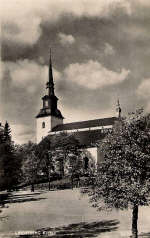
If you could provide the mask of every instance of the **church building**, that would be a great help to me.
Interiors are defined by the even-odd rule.
[[[96,163],[100,163],[102,156],[100,149],[96,147],[96,141],[100,141],[104,138],[107,131],[111,129],[114,124],[118,119],[118,117],[113,117],[103,118],[91,120],[83,121],[68,123],[63,123],[64,118],[62,114],[58,108],[58,99],[55,94],[54,85],[51,56],[50,54],[49,69],[49,76],[48,81],[46,84],[47,94],[42,97],[43,105],[36,117],[36,142],[39,143],[44,137],[62,132],[73,133],[80,143],[81,147],[87,149],[92,154],[95,159]],[[119,117],[120,116],[121,110],[118,102]]]

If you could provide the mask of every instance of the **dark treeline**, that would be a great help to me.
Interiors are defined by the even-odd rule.
[[[17,149],[12,141],[11,136],[11,130],[9,125],[8,122],[6,122],[3,130],[0,131],[0,189],[3,190],[10,190],[17,186],[21,180],[21,158],[19,158],[17,151]]]
[[[34,191],[34,184],[47,181],[49,190],[50,190],[51,186],[51,182],[54,180],[59,180],[65,177],[69,177],[73,188],[74,179],[79,181],[81,176],[89,174],[91,169],[94,169],[95,167],[94,161],[90,153],[88,154],[89,158],[89,168],[85,163],[83,159],[88,153],[86,150],[81,150],[78,140],[72,134],[62,133],[58,134],[60,135],[49,136],[45,137],[39,144],[35,144],[30,142],[21,146],[19,152],[22,158],[22,165],[23,179],[24,183],[31,185],[31,191]]]
[[[80,144],[73,134],[61,133],[58,135],[48,136],[43,139],[39,144],[34,143],[30,141],[28,143],[21,145],[15,145],[11,137],[11,130],[9,125],[6,121],[5,127],[0,132],[0,190],[5,190],[9,191],[29,185],[31,186],[31,191],[34,191],[36,183],[47,182],[49,190],[51,189],[51,182],[54,180],[58,180],[63,179],[67,177],[70,179],[71,187],[72,187],[75,180],[79,182],[81,176],[85,175],[87,176],[90,172],[90,170],[95,168],[94,160],[89,152],[80,148]],[[88,156],[89,162],[88,164],[83,158]]]

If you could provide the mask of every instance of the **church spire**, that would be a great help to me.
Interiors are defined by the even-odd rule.
[[[50,48],[50,52],[49,67],[49,79],[47,83],[46,82],[46,87],[48,90],[48,95],[50,96],[55,95],[54,90],[53,74],[52,67],[51,53],[51,50]]]
[[[119,99],[118,98],[117,105],[118,118],[121,118],[121,110],[122,112],[120,105]]]

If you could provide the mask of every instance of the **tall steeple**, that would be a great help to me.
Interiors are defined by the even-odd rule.
[[[118,118],[121,118],[121,110],[122,112],[120,105],[119,99],[118,98],[117,105],[117,109],[116,109],[118,113]]]
[[[57,105],[58,98],[55,96],[54,89],[54,84],[52,68],[51,51],[50,49],[49,69],[48,83],[47,81],[46,85],[46,89],[48,89],[48,90],[47,94],[43,97],[42,98],[43,102],[43,106],[40,112],[37,116],[38,117],[52,115],[50,116],[54,116],[58,118],[62,118],[63,120],[63,117],[60,111],[58,110]]]
[[[51,54],[51,50],[50,48],[50,52],[49,67],[49,78],[47,84],[46,82],[46,87],[48,90],[48,95],[51,96],[55,95],[54,90],[54,85],[53,76],[52,65]]]
[[[48,81],[46,84],[47,94],[42,97],[43,105],[38,114],[36,117],[37,125],[37,142],[40,142],[49,132],[53,130],[54,127],[58,125],[63,124],[63,117],[60,111],[57,106],[58,99],[55,95],[54,88],[54,84],[52,68],[51,51],[50,49],[49,69],[48,77]]]

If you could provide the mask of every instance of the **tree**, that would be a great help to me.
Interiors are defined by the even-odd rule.
[[[43,170],[43,172],[44,170],[46,174],[48,179],[48,185],[49,183],[48,188],[50,192],[51,184],[50,186],[51,180],[51,173],[55,171],[55,162],[54,160],[55,158],[52,151],[48,150],[45,150],[43,154],[43,160],[42,158],[41,163]]]
[[[17,156],[15,151],[9,151],[9,148],[4,144],[1,149],[1,152],[3,149],[3,154],[1,160],[3,170],[2,181],[2,188],[5,189],[10,190],[16,188],[16,187],[19,183],[21,178],[21,159],[18,157]]]
[[[79,169],[79,164],[81,164],[80,155],[81,154],[79,142],[78,141],[73,134],[69,134],[62,132],[64,133],[57,134],[52,136],[48,136],[43,139],[42,142],[38,144],[38,149],[39,153],[38,155],[40,159],[42,167],[44,165],[45,169],[43,168],[46,172],[48,176],[49,182],[49,188],[50,186],[50,178],[51,172],[55,169],[57,172],[59,168],[59,173],[63,178],[65,174],[65,172],[69,175],[71,176],[72,185],[73,187],[73,179],[77,174],[78,172],[78,176],[80,171]]]
[[[4,129],[3,138],[1,142],[0,149],[0,156],[1,154],[0,161],[0,172],[1,170],[0,177],[1,182],[0,185],[1,189],[5,189],[10,190],[16,187],[20,181],[21,173],[21,160],[19,156],[18,158],[17,152],[13,143],[11,139],[11,130],[8,123],[6,122]]]
[[[11,143],[11,130],[9,125],[7,121],[6,122],[4,128],[4,132],[3,139],[4,137],[4,142],[9,143]]]
[[[55,154],[53,150],[52,149],[51,143],[51,138],[48,137],[50,136],[46,136],[37,146],[37,156],[40,162],[39,165],[39,167],[42,173],[46,174],[48,181],[48,186],[49,192],[51,187],[50,185],[51,181],[51,176],[55,169]]]
[[[2,125],[1,124],[0,122],[0,146],[4,141],[4,129]]]
[[[150,201],[150,134],[150,130],[148,126],[148,121],[146,116],[144,116],[142,110],[135,111],[137,112],[130,114],[129,118],[121,119],[117,122],[112,131],[107,134],[103,142],[99,144],[104,154],[104,161],[99,165],[96,177],[90,181],[92,186],[87,191],[91,199],[90,200],[93,204],[93,206],[97,207],[99,211],[105,207],[111,209],[114,207],[120,209],[126,209],[131,206],[132,210],[132,233],[133,237],[137,237],[138,233],[137,227],[138,215],[138,207],[141,206],[149,205]]]
[[[78,148],[77,150],[75,150],[71,152],[67,155],[68,169],[67,167],[68,171],[68,176],[69,174],[71,178],[71,182],[72,188],[73,190],[74,185],[74,181],[77,181],[77,186],[79,186],[80,180],[80,176],[82,175],[83,171],[83,160],[81,156],[81,152]]]
[[[57,161],[59,161],[60,172],[63,178],[64,174],[64,166],[67,161],[69,153],[75,153],[79,148],[79,143],[77,139],[75,138],[73,134],[68,134],[63,132],[59,134],[54,136],[53,137],[51,141],[51,149],[54,151],[57,158]]]
[[[34,192],[34,185],[36,182],[39,169],[39,161],[38,157],[36,153],[36,144],[30,141],[26,144],[22,145],[20,152],[22,157],[23,163],[22,167],[24,182],[31,185],[31,191]]]
[[[55,152],[55,156],[56,158],[59,163],[62,176],[63,177],[65,173],[64,172],[66,169],[69,176],[70,175],[71,176],[71,180],[72,186],[73,188],[73,184],[75,177],[79,177],[77,178],[79,179],[81,173],[81,169],[83,166],[83,164],[81,160],[81,155],[82,151],[80,150],[80,146],[79,142],[74,135],[70,133],[70,134],[65,133],[61,133],[53,137],[52,144],[52,148]]]
[[[83,165],[83,173],[86,174],[91,174],[95,173],[96,167],[95,159],[92,155],[87,149],[83,149],[82,151]]]

